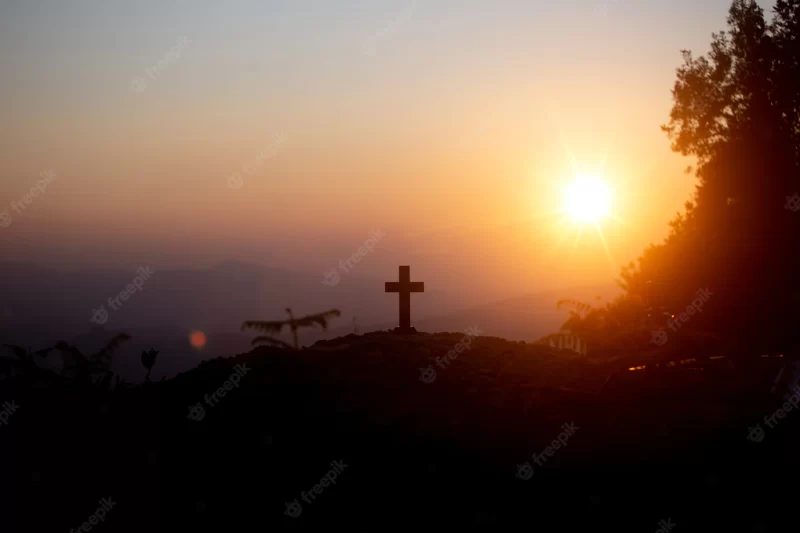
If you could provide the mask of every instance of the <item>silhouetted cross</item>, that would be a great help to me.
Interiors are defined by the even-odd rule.
[[[400,333],[414,333],[416,330],[410,326],[410,296],[412,292],[424,292],[424,282],[410,282],[410,266],[399,266],[399,282],[385,282],[385,292],[395,292],[399,293],[400,327],[395,330]]]

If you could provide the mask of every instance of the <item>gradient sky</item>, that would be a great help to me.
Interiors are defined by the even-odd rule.
[[[610,283],[624,265],[667,234],[667,223],[691,196],[695,179],[681,171],[692,162],[672,153],[659,125],[667,122],[674,79],[682,47],[705,54],[712,32],[724,29],[729,0],[678,0],[657,2],[401,0],[380,2],[285,0],[68,1],[4,0],[0,10],[0,198],[0,209],[12,214],[11,226],[0,228],[1,258],[68,264],[205,266],[227,257],[319,272],[354,253],[373,228],[386,232],[380,247],[360,264],[358,274],[388,279],[398,264],[410,264],[429,283],[473,290],[485,299],[562,286]],[[580,236],[560,219],[561,186],[575,175],[574,168],[603,175],[613,187],[615,219],[603,223],[607,252],[593,227]],[[57,177],[20,215],[8,207],[35,185],[41,172],[53,169]],[[185,37],[190,42],[153,77],[146,74]],[[257,162],[278,134],[283,136],[272,158]],[[227,182],[239,171],[243,187],[234,191]],[[131,84],[142,76],[148,86],[138,93]]]

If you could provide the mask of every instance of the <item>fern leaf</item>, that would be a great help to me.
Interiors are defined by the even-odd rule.
[[[280,333],[284,326],[289,323],[286,321],[244,321],[241,327],[241,330],[250,329],[254,329],[262,331],[266,333]]]
[[[264,336],[261,336],[254,338],[251,344],[254,346],[260,344],[269,345],[290,350],[294,349],[292,346],[285,342],[280,340],[273,337]]]

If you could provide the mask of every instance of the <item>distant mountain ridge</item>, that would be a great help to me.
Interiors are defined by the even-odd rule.
[[[253,334],[239,332],[242,321],[250,319],[281,319],[286,317],[285,308],[292,307],[297,316],[338,307],[343,315],[334,321],[329,331],[302,330],[299,338],[304,345],[349,334],[354,331],[354,322],[361,333],[391,329],[397,325],[398,302],[396,294],[385,294],[382,281],[352,277],[334,287],[323,285],[321,276],[226,260],[209,269],[158,269],[115,310],[107,302],[131,284],[137,272],[118,269],[62,270],[29,263],[0,262],[0,342],[40,348],[64,339],[88,350],[99,347],[116,332],[124,331],[134,338],[116,353],[114,369],[127,379],[138,380],[143,376],[139,361],[140,351],[152,348],[161,350],[159,361],[153,369],[153,379],[191,369],[204,359],[241,353],[249,348]],[[608,299],[621,292],[617,287],[608,286],[549,291],[471,307],[462,306],[447,293],[426,287],[426,293],[412,295],[412,324],[422,332],[461,331],[472,325],[489,335],[515,340],[533,341],[558,330],[568,313],[556,308],[556,300],[569,297],[592,301],[596,295]],[[193,330],[205,331],[208,341],[202,351],[189,346],[188,335]],[[103,306],[109,317],[106,323],[92,323],[93,310]]]
[[[557,332],[568,316],[568,311],[557,308],[557,301],[567,298],[596,303],[600,306],[623,293],[617,286],[610,285],[599,287],[578,287],[569,289],[555,290],[516,297],[431,317],[414,320],[412,311],[412,324],[418,331],[430,333],[453,331],[462,331],[466,328],[474,326],[490,335],[513,341],[534,342],[546,335]],[[352,332],[352,326],[348,327],[333,327],[328,334],[318,334],[306,337],[315,339],[332,338]],[[358,327],[361,333],[396,328],[397,322],[386,322],[369,326]],[[421,295],[412,297],[412,309],[418,299],[425,298]],[[595,300],[599,295],[601,302]]]

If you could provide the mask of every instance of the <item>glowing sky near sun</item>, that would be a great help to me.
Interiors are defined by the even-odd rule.
[[[487,297],[552,286],[610,282],[620,267],[667,233],[667,223],[693,191],[694,180],[681,172],[689,162],[672,153],[659,125],[667,121],[674,78],[682,47],[705,52],[712,32],[724,29],[727,0],[655,2],[390,1],[378,2],[287,1],[49,1],[0,4],[0,100],[5,118],[0,125],[0,210],[27,194],[41,172],[53,169],[60,178],[0,232],[3,259],[74,263],[206,265],[230,257],[316,272],[352,253],[373,228],[385,231],[384,251],[358,273],[381,276],[392,265],[412,263],[427,282],[442,285],[470,282]],[[561,207],[563,185],[578,172],[603,175],[614,192],[613,212],[604,229],[612,261],[595,235],[585,231],[577,244],[549,214]]]

